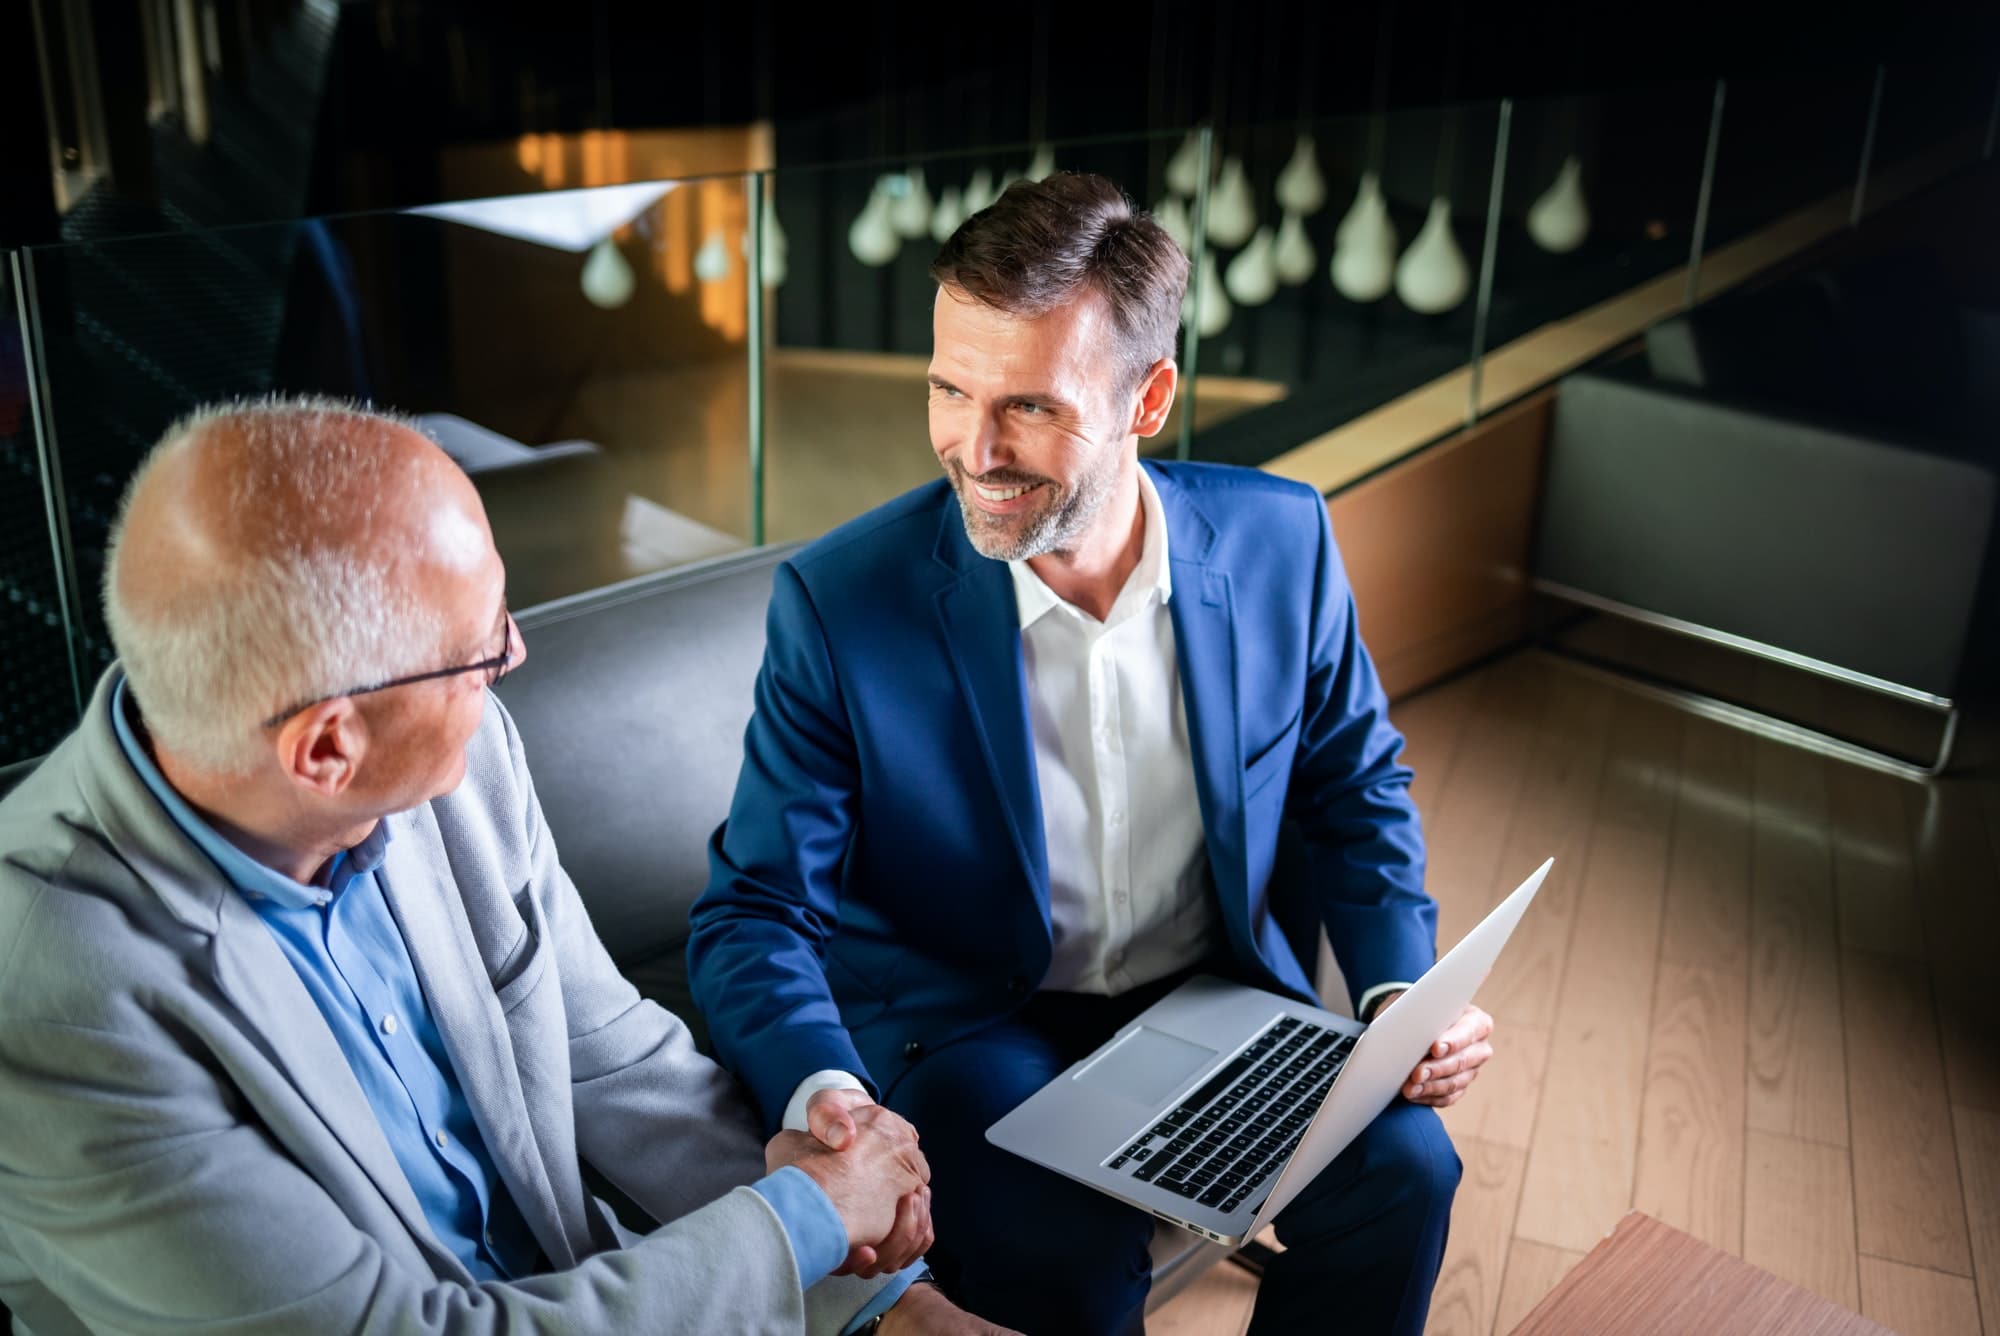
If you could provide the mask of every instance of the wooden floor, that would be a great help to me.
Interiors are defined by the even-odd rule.
[[[1498,1053],[1468,1099],[1445,1115],[1466,1167],[1428,1329],[1438,1334],[1506,1333],[1628,1209],[1636,1208],[1904,1333],[2000,1333],[2000,1053],[1991,988],[2000,919],[2000,769],[1991,765],[1925,785],[1738,732],[1578,674],[1551,657],[1522,652],[1396,705],[1427,829],[1442,943],[1453,942],[1545,855],[1558,865],[1479,998],[1496,1017]],[[1245,1328],[1256,1287],[1244,1271],[1216,1266],[1153,1318],[1153,1333],[1239,1333]]]

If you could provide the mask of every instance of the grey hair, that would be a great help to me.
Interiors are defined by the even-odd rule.
[[[155,606],[133,609],[119,596],[123,541],[134,498],[157,465],[186,448],[219,423],[240,435],[251,455],[228,505],[237,516],[253,513],[281,489],[316,495],[358,490],[365,496],[386,495],[416,482],[394,456],[376,445],[384,428],[422,429],[409,418],[330,398],[274,395],[200,408],[169,427],[135,472],[111,531],[101,591],[112,644],[155,741],[185,763],[217,776],[247,773],[264,753],[261,722],[275,713],[306,701],[437,666],[446,633],[444,614],[390,576],[398,552],[334,528],[328,516],[285,523],[277,512],[258,546],[213,583],[183,584]]]

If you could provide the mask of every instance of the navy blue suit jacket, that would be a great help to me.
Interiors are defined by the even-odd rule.
[[[730,813],[711,843],[711,883],[693,911],[689,956],[694,997],[707,1016],[718,1058],[745,1078],[774,1125],[800,1079],[822,1068],[846,1069],[873,1083],[878,1097],[922,1054],[1011,1012],[1041,984],[1051,958],[1046,857],[1015,594],[1008,567],[971,547],[954,493],[940,479],[831,532],[778,568],[741,776]],[[1358,636],[1354,606],[1321,497],[1308,488],[1247,469],[1147,462],[1166,513],[1173,587],[1171,608],[1205,836],[1225,941],[1240,978],[1311,999],[1310,970],[1290,948],[1273,903],[1286,893],[1307,895],[1356,994],[1381,981],[1417,978],[1434,960],[1435,904],[1423,891],[1423,839],[1378,678]],[[1302,839],[1301,887],[1274,885],[1281,825],[1289,819]]]

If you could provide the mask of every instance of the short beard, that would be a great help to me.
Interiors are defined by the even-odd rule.
[[[1037,477],[997,478],[1000,484],[1048,486],[1053,498],[1039,510],[1010,520],[1001,520],[979,509],[971,494],[972,479],[955,460],[947,465],[969,539],[981,556],[994,560],[1011,562],[1073,552],[1114,491],[1117,465],[1117,452],[1107,452],[1100,466],[1083,475],[1069,494],[1057,494],[1052,480]]]

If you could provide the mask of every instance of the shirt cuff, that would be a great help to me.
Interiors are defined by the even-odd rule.
[[[803,1080],[795,1090],[787,1105],[780,1125],[783,1130],[804,1132],[809,1131],[806,1109],[809,1099],[821,1090],[832,1089],[852,1089],[866,1091],[861,1079],[848,1072],[836,1069],[826,1069],[814,1073]]]
[[[921,1258],[889,1279],[883,1287],[843,1330],[843,1336],[858,1330],[894,1305],[926,1269],[926,1263]]]
[[[797,1264],[802,1290],[814,1285],[844,1263],[849,1250],[846,1226],[824,1190],[807,1173],[789,1164],[749,1186],[768,1201],[786,1231]]]
[[[1413,984],[1405,981],[1392,981],[1375,985],[1362,994],[1357,1003],[1356,1010],[1356,1019],[1366,1019],[1370,1017],[1372,1007],[1386,994],[1408,990]]]

